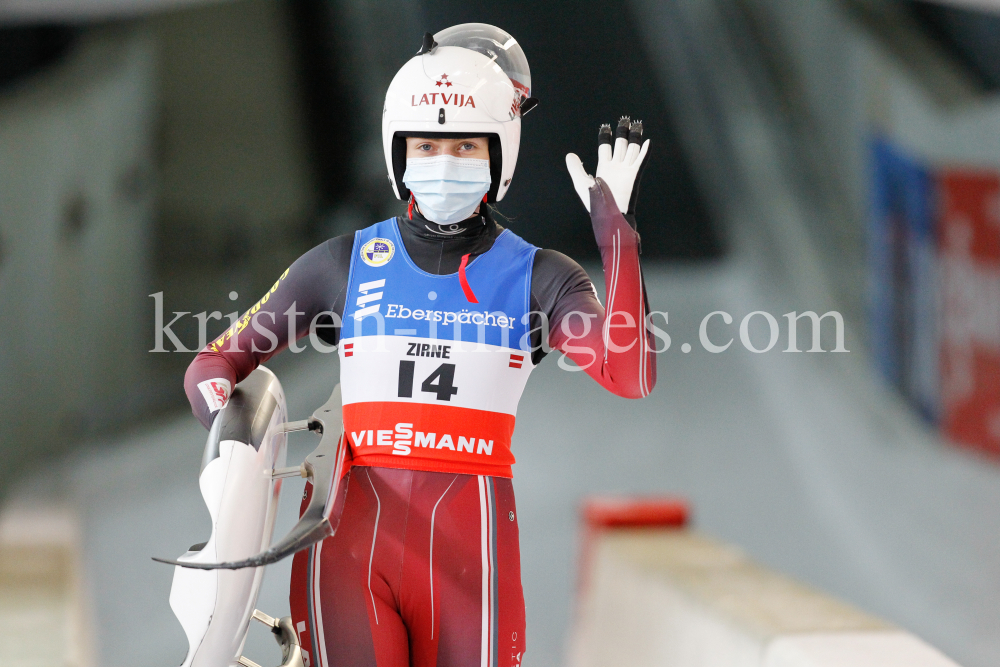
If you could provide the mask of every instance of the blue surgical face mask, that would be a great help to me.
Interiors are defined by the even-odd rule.
[[[421,213],[426,219],[439,224],[450,224],[459,222],[471,216],[489,190],[492,183],[488,160],[456,157],[447,155],[407,159],[403,182],[415,197]]]

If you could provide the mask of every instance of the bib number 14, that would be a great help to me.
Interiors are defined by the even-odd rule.
[[[450,401],[451,396],[458,393],[458,389],[454,386],[455,364],[443,363],[436,368],[427,378],[422,381],[420,388],[422,392],[435,394],[438,401]],[[401,360],[399,365],[398,386],[398,396],[402,398],[412,398],[413,394],[415,366],[415,361],[409,360]]]

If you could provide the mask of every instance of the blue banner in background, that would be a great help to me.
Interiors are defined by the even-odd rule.
[[[939,415],[939,337],[935,179],[931,170],[884,136],[874,136],[870,148],[872,205],[870,237],[870,328],[873,356],[882,374],[906,396],[927,420],[936,423]]]

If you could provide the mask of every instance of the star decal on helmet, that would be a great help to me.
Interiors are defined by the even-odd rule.
[[[451,81],[448,80],[448,74],[442,74],[440,78],[435,85],[439,87],[443,85],[447,87],[451,87],[453,85]]]

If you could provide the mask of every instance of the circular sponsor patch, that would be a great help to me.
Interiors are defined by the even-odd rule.
[[[375,238],[366,243],[361,250],[361,256],[364,262],[370,266],[377,267],[387,264],[391,259],[394,253],[394,248],[393,244],[390,240],[382,238]]]

